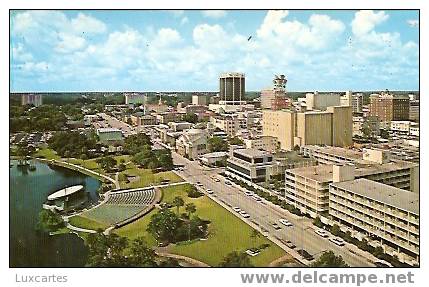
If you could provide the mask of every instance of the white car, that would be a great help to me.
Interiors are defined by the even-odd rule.
[[[252,197],[258,202],[262,202],[262,200],[259,196],[255,195]]]
[[[345,241],[342,238],[338,237],[333,237],[329,238],[330,239],[328,240],[332,242],[339,246],[343,246],[345,245]]]
[[[245,191],[245,194],[248,196],[252,196],[253,194],[253,192],[249,191]]]
[[[325,238],[329,237],[329,236],[328,232],[322,229],[316,229],[315,232],[317,234],[320,236]]]
[[[216,182],[220,182],[220,179],[219,179],[215,177],[212,179]]]
[[[213,194],[214,193],[213,190],[209,189],[206,190],[208,194]]]
[[[293,226],[293,224],[287,220],[285,219],[279,219],[279,222],[286,226]]]
[[[242,210],[238,207],[233,207],[233,209],[235,212],[239,212]]]
[[[249,218],[250,216],[248,213],[242,210],[241,212],[240,210],[240,215],[245,218]]]

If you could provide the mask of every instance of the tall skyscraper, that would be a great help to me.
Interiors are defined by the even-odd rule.
[[[240,105],[244,103],[245,99],[245,75],[242,73],[228,72],[230,73],[224,73],[220,75],[219,82],[219,89],[220,101],[226,104],[231,105]]]
[[[283,109],[289,107],[291,102],[289,98],[286,97],[286,91],[285,87],[287,82],[285,75],[276,75],[273,81],[274,87],[271,89],[261,90],[261,108],[265,109],[269,109],[278,110]]]
[[[42,105],[42,95],[38,94],[23,94],[21,98],[21,104],[24,105],[33,105],[36,107]]]

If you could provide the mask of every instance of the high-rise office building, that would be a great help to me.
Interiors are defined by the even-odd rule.
[[[378,117],[381,122],[387,122],[401,120],[409,120],[409,109],[410,111],[409,96],[396,96],[387,92],[381,94],[370,94],[370,104],[369,108],[370,116],[374,116]]]
[[[24,105],[33,105],[36,107],[42,105],[42,95],[40,94],[23,94],[21,97],[21,104]]]
[[[307,93],[305,103],[306,101],[306,106],[307,110],[326,110],[327,107],[332,106],[339,106],[341,105],[340,96],[339,94],[329,93],[323,93],[323,94],[316,91],[317,92],[311,93]]]
[[[224,73],[220,75],[219,80],[219,89],[220,101],[226,104],[231,105],[240,105],[244,103],[245,99],[245,75],[242,73],[234,73]]]
[[[346,147],[352,145],[352,132],[353,124],[351,106],[328,106],[326,111],[297,112],[292,110],[277,110],[279,111],[267,110],[263,110],[263,136],[269,136],[276,137],[280,143],[281,149],[288,150],[292,150],[296,146],[300,146],[312,144]]]
[[[291,102],[289,98],[287,98],[286,93],[285,87],[287,82],[285,75],[276,75],[273,81],[274,86],[270,89],[266,89],[261,91],[261,108],[266,109],[278,110],[290,107]]]

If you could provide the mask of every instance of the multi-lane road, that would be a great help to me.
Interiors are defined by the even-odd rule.
[[[218,175],[221,169],[212,169],[201,166],[195,161],[191,161],[173,152],[173,160],[175,164],[184,166],[183,170],[178,173],[191,183],[201,182],[203,190],[211,189],[214,193],[208,196],[214,197],[229,206],[228,210],[239,215],[231,209],[236,206],[250,214],[250,218],[244,219],[249,224],[255,224],[267,232],[272,236],[284,242],[290,240],[297,246],[296,249],[304,249],[316,258],[321,255],[324,251],[331,250],[337,255],[341,255],[346,262],[351,266],[356,267],[369,267],[374,265],[370,260],[354,251],[349,251],[357,249],[352,246],[338,246],[326,239],[321,237],[315,233],[311,219],[296,216],[280,209],[269,202],[262,200],[262,203],[257,202],[253,197],[246,195],[240,187],[234,184],[230,185],[225,184],[225,179]],[[294,225],[290,227],[283,226],[278,220],[282,218],[286,219]],[[277,230],[273,227],[273,223],[277,223],[282,229]],[[215,182],[214,177],[220,178]]]

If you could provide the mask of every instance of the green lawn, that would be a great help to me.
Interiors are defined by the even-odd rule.
[[[132,240],[138,237],[143,237],[148,244],[149,245],[154,246],[157,244],[155,239],[151,234],[146,231],[146,229],[150,221],[150,217],[158,211],[154,209],[141,218],[125,226],[115,230],[114,229],[114,233],[118,234],[118,235],[126,237],[131,240]]]
[[[62,158],[53,150],[48,148],[44,148],[39,150],[35,153],[35,157],[45,158],[45,159],[49,160],[53,159],[57,160]]]
[[[175,172],[170,171],[155,173],[148,169],[142,169],[135,167],[130,168],[121,173],[130,176],[136,176],[139,178],[127,184],[124,180],[120,182],[121,187],[126,188],[131,188],[146,187],[150,185],[155,185],[160,184],[162,180],[166,180],[168,179],[170,183],[180,182],[184,180],[174,173]],[[128,164],[131,165],[133,164]]]
[[[169,250],[173,253],[191,257],[204,262],[212,266],[218,266],[226,254],[233,251],[244,251],[249,248],[256,247],[266,243],[271,245],[262,251],[259,255],[251,258],[251,262],[256,266],[266,266],[272,261],[286,254],[283,250],[270,241],[263,237],[255,238],[251,237],[252,228],[234,215],[207,197],[205,196],[196,199],[188,198],[184,190],[184,185],[165,188],[163,190],[163,202],[170,202],[176,196],[180,196],[185,200],[185,204],[189,202],[193,202],[197,208],[196,214],[203,219],[210,220],[209,230],[210,234],[207,240],[181,244],[180,245],[170,246]],[[131,239],[140,236],[145,237],[147,242],[155,242],[154,238],[145,231],[150,220],[150,215],[154,212],[158,212],[155,210],[141,219],[116,231],[119,235],[126,236]],[[179,210],[184,213],[184,206]]]
[[[99,228],[103,229],[103,230],[108,227],[108,225],[94,220],[88,218],[80,215],[79,215],[69,218],[69,223],[74,226],[82,228],[96,230]]]

